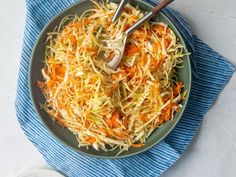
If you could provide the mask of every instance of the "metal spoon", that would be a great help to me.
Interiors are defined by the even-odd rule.
[[[109,62],[108,62],[107,66],[112,69],[115,70],[118,66],[123,56],[124,51],[126,42],[129,34],[131,33],[152,17],[162,9],[175,0],[164,0],[157,5],[157,6],[152,9],[152,11],[148,13],[132,26],[123,33],[122,33],[120,37],[117,41],[114,47],[118,48],[118,49],[114,58]],[[122,8],[119,8],[116,12],[118,14],[120,13],[118,12],[122,10]],[[111,43],[110,47],[112,45]]]

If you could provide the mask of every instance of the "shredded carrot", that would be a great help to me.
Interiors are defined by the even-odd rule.
[[[119,123],[116,121],[118,120],[120,116],[118,111],[114,111],[111,118],[112,123],[112,127],[119,127]]]
[[[137,71],[137,66],[135,65],[133,66],[125,69],[125,70],[129,78],[132,79],[135,75]]]
[[[125,76],[126,75],[124,71],[120,71],[120,72],[113,74],[112,73],[112,77],[115,81],[116,80],[120,78]]]
[[[160,35],[161,36],[164,32],[164,27],[165,26],[161,25],[157,24],[159,25],[154,26],[154,31],[155,29],[159,36]]]
[[[134,54],[139,52],[141,50],[135,45],[127,45],[125,49],[125,55],[128,57],[134,55]]]
[[[84,124],[85,128],[89,128],[90,123],[88,119],[85,119],[85,126]]]
[[[91,22],[90,19],[86,18],[84,20],[84,25],[87,25]]]
[[[104,118],[105,121],[108,126],[108,127],[112,128],[113,126],[112,120],[110,119]]]
[[[162,117],[164,121],[166,121],[170,120],[171,116],[171,107],[172,109],[171,104],[170,104],[165,108],[163,109],[161,117]]]
[[[124,7],[123,10],[125,12],[129,14],[130,14],[134,11],[132,9],[128,7]]]
[[[147,57],[143,56],[141,57],[140,66],[142,67],[146,65],[147,61]]]
[[[159,84],[157,83],[155,83],[152,88],[154,95],[160,95]]]
[[[148,121],[147,115],[142,114],[141,116],[140,114],[140,117],[141,121],[145,122],[149,122]]]
[[[89,47],[85,49],[87,50],[85,51],[90,52],[97,52],[97,50],[95,48]]]
[[[132,25],[126,24],[125,24],[122,30],[122,32],[124,32]]]
[[[176,96],[180,93],[184,85],[184,83],[182,82],[176,82],[176,86],[174,88],[174,93],[172,93]]]
[[[164,44],[166,48],[170,45],[171,41],[171,39],[167,38],[164,39]]]
[[[131,146],[134,148],[139,148],[144,146],[144,144],[132,144]]]
[[[48,89],[52,88],[55,83],[55,81],[53,80],[49,80],[51,81],[47,82],[47,87]]]
[[[63,126],[65,126],[66,122],[63,118],[61,114],[59,113],[57,113],[57,116],[55,118],[58,123]]]
[[[153,48],[153,52],[157,53],[162,50],[161,43],[158,41],[154,43]]]
[[[109,56],[104,59],[107,61],[111,61],[115,55],[115,54],[116,53],[112,52],[108,55]]]
[[[120,139],[128,139],[129,137],[127,134],[118,132],[114,132],[114,135]]]
[[[94,137],[88,137],[85,141],[88,143],[92,144],[92,143],[96,142],[96,138]]]
[[[129,124],[129,120],[127,116],[124,116],[124,120],[123,120],[125,128],[127,129]]]
[[[77,41],[74,35],[72,35],[72,34],[68,36],[69,41],[73,44],[76,44],[77,42]]]

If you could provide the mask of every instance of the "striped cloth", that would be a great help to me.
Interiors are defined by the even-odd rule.
[[[19,122],[23,130],[29,139],[37,148],[51,166],[68,176],[73,177],[109,176],[124,177],[138,176],[147,177],[145,176],[155,177],[159,176],[169,168],[181,155],[191,141],[203,117],[218,95],[231,77],[234,70],[233,66],[223,57],[211,49],[195,36],[192,36],[189,28],[183,18],[175,11],[168,9],[164,10],[164,13],[175,22],[177,27],[185,38],[188,47],[194,55],[191,59],[195,69],[197,68],[197,75],[195,70],[195,76],[193,77],[192,88],[189,102],[181,120],[173,131],[159,144],[147,152],[124,159],[110,160],[103,160],[86,157],[79,154],[70,149],[59,142],[47,131],[38,118],[31,101],[28,84],[28,73],[30,57],[33,46],[41,30],[52,17],[67,7],[76,2],[76,0],[64,0],[60,1],[54,0],[27,0],[27,15],[23,48],[21,61],[19,71],[19,75],[16,102],[16,111]]]

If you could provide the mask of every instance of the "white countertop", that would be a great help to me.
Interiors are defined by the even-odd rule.
[[[0,176],[9,177],[14,177],[26,170],[36,168],[48,167],[41,155],[29,141],[23,133],[16,118],[14,104],[19,61],[21,52],[25,18],[26,9],[24,0],[1,0],[0,13],[0,114],[0,158]],[[180,160],[163,175],[163,177],[234,177],[236,173],[235,163],[236,165],[236,74],[234,74],[231,80],[220,95],[213,106],[205,116],[202,124],[194,140]],[[218,0],[177,0],[172,6],[188,19],[194,34],[197,34],[200,38],[214,49],[229,59],[236,66],[236,1],[232,0],[226,0],[222,1]]]

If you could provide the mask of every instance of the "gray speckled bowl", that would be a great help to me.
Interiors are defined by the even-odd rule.
[[[156,129],[147,140],[145,146],[140,148],[133,148],[128,151],[123,153],[116,157],[115,157],[119,150],[108,152],[101,150],[97,151],[92,148],[87,149],[83,147],[79,149],[75,136],[68,130],[53,122],[49,115],[40,107],[40,103],[44,103],[45,99],[40,90],[36,85],[37,80],[44,80],[40,70],[44,67],[43,59],[44,61],[45,42],[47,37],[47,33],[53,31],[54,27],[59,25],[59,24],[64,17],[71,14],[76,14],[80,15],[86,10],[92,8],[92,3],[88,0],[84,0],[68,8],[51,20],[41,33],[36,43],[32,53],[29,76],[29,81],[31,96],[33,103],[38,114],[44,124],[53,135],[64,144],[76,151],[82,154],[87,155],[94,157],[101,158],[110,158],[110,159],[126,157],[141,153],[149,149],[157,144],[167,136],[175,126],[181,117],[183,113],[186,106],[189,95],[189,92],[186,100],[182,102],[183,106],[181,110],[177,113],[175,115],[173,120],[166,123],[160,128]],[[188,56],[185,56],[183,64],[184,68],[178,70],[178,78],[185,83],[185,89],[190,89],[191,85],[191,71],[190,60]],[[170,27],[180,39],[181,43],[185,45],[183,39],[174,24],[175,22],[169,20],[164,14],[160,13],[153,19],[157,18],[161,21],[169,25]],[[149,11],[151,10],[152,6],[151,4],[138,0],[132,0],[131,4],[135,6],[138,5],[140,6],[142,10]]]

